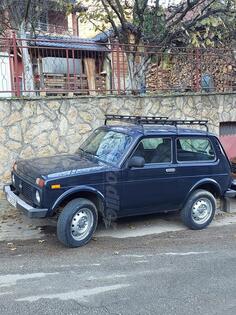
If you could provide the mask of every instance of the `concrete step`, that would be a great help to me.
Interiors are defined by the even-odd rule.
[[[228,213],[236,213],[236,198],[228,198],[226,197],[223,201],[222,199],[221,206],[221,210]]]

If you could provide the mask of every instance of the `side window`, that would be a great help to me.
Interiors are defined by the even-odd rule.
[[[133,155],[134,156],[140,156],[144,158],[145,160],[145,164],[154,163],[164,163],[171,162],[172,160],[172,152],[171,154],[172,148],[171,141],[173,141],[169,138],[160,138],[157,137],[153,138],[146,138],[141,141],[140,142],[137,147]]]
[[[215,153],[211,143],[209,139],[203,138],[181,138],[177,139],[177,160],[181,162],[188,161],[205,161],[214,160],[215,158]]]

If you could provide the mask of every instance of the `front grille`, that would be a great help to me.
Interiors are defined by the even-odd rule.
[[[14,173],[15,179],[15,187],[17,191],[21,195],[23,196],[25,200],[30,202],[30,204],[33,204],[35,189],[32,185],[27,182],[15,174]]]
[[[25,182],[22,181],[22,190],[21,192],[24,197],[29,200],[32,200],[33,196],[33,191],[34,191],[33,187],[29,184]]]

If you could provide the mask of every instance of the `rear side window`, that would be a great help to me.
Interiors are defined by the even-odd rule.
[[[215,160],[215,153],[211,143],[209,139],[203,138],[180,138],[178,139],[177,140],[177,160],[181,162],[190,161],[210,161]]]

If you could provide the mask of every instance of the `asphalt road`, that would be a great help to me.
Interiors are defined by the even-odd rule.
[[[222,227],[212,227],[202,231],[181,231],[157,235],[123,239],[101,238],[94,240],[85,247],[78,249],[66,249],[59,244],[54,235],[50,234],[44,241],[34,240],[10,243],[0,242],[0,315],[25,314],[29,315],[66,314],[97,314],[101,315],[116,314],[134,315],[139,314],[177,314],[181,315],[188,314],[216,314],[223,315],[236,314],[236,224]]]

